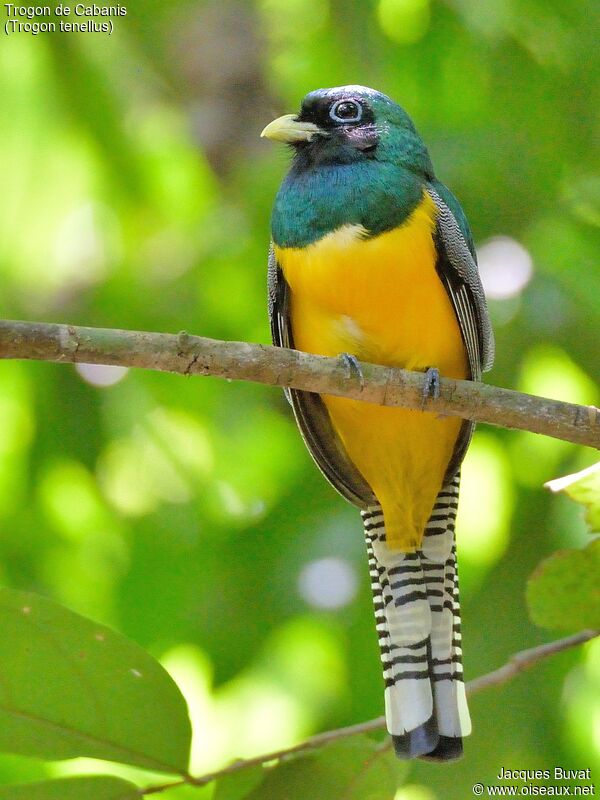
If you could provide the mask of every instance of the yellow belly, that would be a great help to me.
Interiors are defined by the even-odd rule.
[[[332,356],[347,352],[364,361],[418,370],[436,366],[445,377],[463,378],[468,376],[467,356],[452,305],[435,269],[436,255],[432,236],[435,223],[435,206],[428,195],[403,226],[373,238],[362,238],[359,226],[343,228],[304,248],[276,248],[277,257],[291,291],[290,312],[295,346],[302,351]],[[322,396],[333,424],[349,456],[373,490],[383,509],[388,545],[408,552],[418,547],[448,465],[462,423],[458,418],[439,418],[432,413],[385,407],[326,395]]]

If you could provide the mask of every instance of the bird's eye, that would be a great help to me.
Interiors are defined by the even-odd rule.
[[[348,122],[357,122],[361,120],[362,114],[362,108],[360,104],[352,100],[341,100],[334,103],[331,107],[329,112],[330,116],[334,121],[343,123]]]

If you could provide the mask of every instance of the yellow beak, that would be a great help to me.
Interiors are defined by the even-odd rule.
[[[321,132],[319,127],[313,123],[298,121],[295,114],[286,114],[274,120],[265,127],[260,136],[273,140],[286,143],[305,142],[311,141],[315,134]]]

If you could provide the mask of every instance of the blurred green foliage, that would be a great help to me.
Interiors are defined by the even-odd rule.
[[[600,630],[600,539],[596,538],[582,550],[567,549],[559,551],[543,561],[530,578],[527,589],[527,597],[531,618],[538,624],[546,628],[576,631],[585,629]]]
[[[208,2],[131,0],[111,37],[100,34],[12,34],[0,47],[0,266],[3,317],[200,334],[237,340],[268,341],[265,282],[270,207],[288,157],[257,138],[263,125],[279,113],[295,110],[307,90],[346,83],[365,83],[390,94],[407,108],[430,148],[438,174],[460,197],[479,245],[497,234],[519,241],[533,259],[533,274],[527,284],[491,301],[499,351],[490,382],[581,403],[599,403],[597,345],[600,316],[600,122],[599,5],[593,1],[477,0],[219,0]],[[212,770],[228,760],[290,745],[313,732],[364,720],[382,713],[382,685],[359,517],[324,482],[305,451],[281,393],[265,387],[138,372],[122,375],[49,364],[0,364],[0,577],[5,585],[40,592],[125,633],[161,660],[184,689],[194,721],[193,770]],[[542,482],[592,463],[592,451],[521,432],[480,429],[465,464],[460,523],[466,673],[470,678],[497,667],[512,653],[546,638],[526,617],[525,582],[537,563],[558,547],[581,545],[586,530],[576,504],[541,490]],[[543,663],[507,686],[473,697],[474,730],[462,762],[446,769],[411,763],[395,800],[464,800],[476,780],[491,784],[500,768],[592,767],[600,776],[600,648],[597,643]],[[0,783],[115,769],[90,762],[43,764],[18,757],[0,756]],[[323,597],[314,569],[334,559],[349,589],[342,599]],[[168,798],[211,798],[210,789],[169,791]]]
[[[119,778],[98,775],[98,776],[75,777],[60,779],[50,782],[34,782],[4,789],[0,788],[0,800],[81,800],[82,797],[91,798],[95,800],[135,800],[141,796],[135,786]]]
[[[529,579],[527,586],[527,600],[531,619],[541,627],[574,631],[585,629],[600,630],[600,537],[596,537],[582,549],[561,549],[542,561]],[[564,492],[566,496],[582,504],[586,523],[591,533],[597,533],[600,522],[600,462],[584,470],[549,482],[546,486],[554,492]]]

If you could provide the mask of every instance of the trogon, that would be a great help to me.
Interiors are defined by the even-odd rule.
[[[314,90],[303,99],[299,113],[282,116],[265,127],[262,136],[291,145],[294,159],[274,201],[268,273],[269,313],[274,344],[326,356],[344,356],[350,369],[360,369],[360,361],[426,372],[425,391],[439,392],[439,376],[476,380],[492,365],[494,342],[471,235],[465,215],[453,194],[436,179],[428,151],[406,112],[386,95],[360,85]],[[362,512],[385,685],[385,714],[398,757],[449,760],[462,754],[462,738],[471,731],[463,679],[455,531],[461,462],[473,433],[473,423],[425,411],[386,406],[290,389],[287,393],[304,440],[317,465],[336,489]]]

